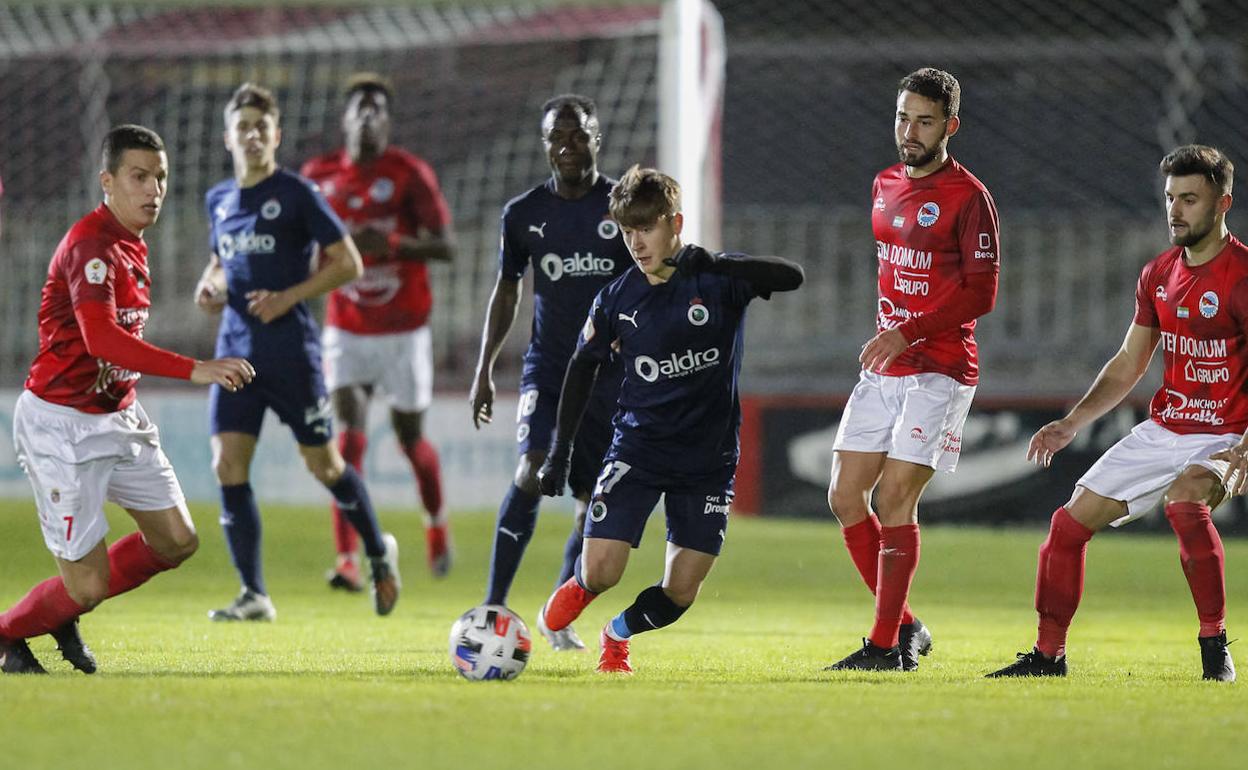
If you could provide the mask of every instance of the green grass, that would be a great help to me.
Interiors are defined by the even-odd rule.
[[[460,681],[447,659],[447,632],[455,616],[481,599],[493,515],[465,513],[454,520],[459,560],[451,578],[435,583],[423,569],[419,518],[391,511],[384,519],[406,546],[404,595],[393,617],[376,618],[366,597],[331,593],[321,582],[331,551],[325,510],[269,507],[265,512],[268,579],[280,615],[276,624],[218,625],[206,621],[205,610],[229,601],[236,589],[212,508],[195,509],[203,546],[190,563],[84,617],[82,627],[100,662],[101,673],[85,678],[62,663],[46,637],[31,646],[53,673],[47,677],[0,677],[0,768],[430,768],[462,765],[607,768],[976,767],[1157,767],[1234,766],[1248,754],[1248,706],[1241,688],[1200,682],[1194,611],[1171,538],[1106,533],[1091,544],[1086,597],[1072,633],[1070,678],[1060,681],[985,681],[981,674],[1007,662],[1035,638],[1031,599],[1038,531],[928,528],[912,603],[935,634],[935,650],[915,675],[833,675],[820,668],[852,650],[869,625],[871,605],[832,526],[825,522],[734,520],[725,551],[696,606],[676,626],[635,639],[633,678],[606,678],[592,673],[597,654],[552,654],[539,639],[527,671],[513,683]],[[8,606],[52,569],[28,502],[0,504],[0,606]],[[554,513],[542,521],[510,603],[529,622],[551,587],[569,519]],[[652,526],[622,585],[590,607],[578,627],[587,640],[662,570],[662,529]],[[1248,543],[1232,541],[1227,548],[1232,633],[1248,612]],[[114,536],[132,529],[120,514],[114,517]]]

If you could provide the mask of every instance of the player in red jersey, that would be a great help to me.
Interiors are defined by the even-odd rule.
[[[159,348],[141,340],[150,307],[151,279],[142,232],[157,221],[165,195],[168,163],[160,136],[141,126],[123,125],[111,129],[104,140],[100,178],[105,203],[76,223],[61,241],[51,261],[38,316],[40,347],[14,411],[16,457],[32,483],[45,543],[54,556],[60,574],[35,586],[24,598],[0,616],[0,665],[5,673],[46,673],[24,640],[47,633],[53,634],[64,657],[85,674],[95,672],[96,661],[79,636],[77,619],[104,600],[138,587],[157,573],[176,567],[196,551],[198,540],[178,481],[160,445],[157,429],[136,399],[135,386],[141,374],[178,378],[235,390],[250,382],[255,372],[247,361],[236,357],[201,362]],[[134,518],[140,530],[105,547],[108,523],[102,510],[106,500],[119,504]]]
[[[872,224],[877,247],[879,292],[876,336],[864,345],[860,358],[862,372],[843,413],[836,439],[827,501],[839,521],[853,562],[876,599],[875,623],[862,648],[830,667],[834,670],[916,670],[919,657],[931,649],[931,634],[908,609],[907,594],[919,560],[918,501],[935,470],[953,472],[960,453],[961,435],[978,379],[975,319],[994,308],[999,264],[998,219],[994,202],[984,185],[947,153],[947,142],[959,129],[960,84],[950,73],[924,67],[900,80],[895,121],[895,140],[901,162],[879,173],[874,182]],[[873,490],[877,513],[870,510]]]
[[[1228,232],[1224,217],[1232,203],[1233,165],[1223,153],[1213,147],[1189,145],[1173,150],[1162,160],[1171,248],[1144,266],[1137,288],[1135,314],[1119,352],[1108,361],[1086,394],[1064,418],[1045,425],[1031,439],[1028,457],[1047,468],[1054,454],[1070,444],[1077,432],[1117,406],[1142,378],[1159,343],[1162,350],[1163,384],[1152,399],[1149,418],[1108,450],[1078,482],[1069,501],[1054,513],[1047,539],[1040,545],[1035,604],[1039,617],[1038,638],[1033,650],[988,677],[1063,676],[1067,673],[1066,635],[1082,594],[1086,548],[1092,536],[1107,525],[1119,526],[1150,511],[1164,498],[1164,513],[1178,539],[1181,564],[1196,605],[1204,680],[1235,681],[1235,670],[1226,642],[1224,550],[1210,512],[1228,496],[1242,492],[1248,480],[1248,401],[1242,396],[1248,381],[1248,248]]]
[[[317,182],[337,214],[343,219],[362,254],[365,268],[363,277],[330,293],[323,339],[326,377],[338,419],[345,425],[338,439],[341,455],[359,471],[365,452],[368,402],[376,388],[384,392],[391,405],[391,421],[403,453],[413,468],[420,497],[428,515],[426,522],[427,558],[434,576],[442,577],[449,571],[452,555],[444,509],[438,452],[423,435],[423,416],[431,402],[433,367],[428,319],[432,303],[426,262],[451,259],[450,214],[433,169],[421,158],[389,143],[392,88],[387,80],[373,73],[359,73],[347,81],[343,125],[345,148],[306,162],[301,174]],[[337,563],[328,576],[331,586],[356,591],[362,588],[357,555],[357,534],[334,505],[334,523]]]

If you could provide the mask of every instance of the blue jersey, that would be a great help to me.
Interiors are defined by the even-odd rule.
[[[734,475],[739,454],[738,435],[740,416],[738,377],[743,351],[743,325],[747,303],[756,295],[747,281],[704,272],[689,277],[674,273],[667,282],[652,286],[641,271],[634,269],[605,287],[595,300],[580,337],[576,356],[582,360],[605,361],[615,347],[623,361],[624,374],[615,417],[613,442],[606,457],[663,476],[675,484],[686,482],[726,482]]]
[[[279,291],[308,279],[315,244],[325,247],[342,240],[347,234],[343,224],[311,181],[280,168],[274,174],[253,187],[241,189],[235,179],[225,180],[207,191],[206,204],[210,225],[210,247],[225,271],[228,296],[220,324],[215,356],[237,356],[257,360],[320,359],[318,328],[309,308],[301,301],[289,313],[266,324],[247,313],[247,292],[260,289]]]
[[[617,226],[608,213],[608,194],[615,181],[601,175],[590,192],[578,200],[567,200],[555,195],[553,179],[509,201],[503,209],[499,275],[512,280],[520,281],[531,264],[534,270],[534,314],[529,345],[524,357],[521,391],[533,387],[556,394],[560,391],[568,362],[576,347],[577,335],[598,291],[633,265]],[[601,377],[596,395],[613,399],[619,371],[613,376]]]

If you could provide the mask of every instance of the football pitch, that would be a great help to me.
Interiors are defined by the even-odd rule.
[[[404,546],[404,592],[393,617],[376,618],[367,596],[330,592],[321,579],[332,550],[326,509],[265,506],[267,580],[279,614],[275,624],[212,624],[205,612],[230,600],[237,588],[212,507],[198,506],[201,551],[186,565],[82,618],[83,633],[99,659],[100,672],[89,678],[69,669],[46,637],[31,641],[50,677],[0,677],[0,768],[433,768],[472,765],[564,768],[1163,767],[1232,766],[1248,755],[1248,681],[1226,686],[1201,681],[1195,615],[1172,537],[1103,533],[1090,545],[1086,595],[1073,629],[1069,653],[1072,669],[1068,680],[988,681],[981,674],[1007,663],[1035,639],[1031,599],[1039,531],[927,527],[912,604],[936,637],[933,653],[915,674],[834,674],[820,669],[853,650],[869,626],[872,606],[830,522],[734,519],[722,557],[696,606],[675,626],[633,640],[633,678],[595,675],[597,629],[661,574],[662,520],[654,520],[622,584],[592,605],[577,625],[593,652],[555,654],[537,637],[529,667],[516,681],[472,683],[460,679],[447,660],[447,634],[453,619],[482,598],[493,514],[467,512],[453,519],[458,558],[450,578],[435,582],[424,567],[420,520],[412,513],[382,512]],[[52,569],[27,501],[0,503],[0,605],[7,607]],[[551,588],[570,518],[551,512],[540,523],[509,604],[529,623]],[[1231,638],[1248,629],[1248,542],[1227,542]],[[1248,641],[1230,647],[1248,676]],[[110,541],[133,527],[118,513]]]

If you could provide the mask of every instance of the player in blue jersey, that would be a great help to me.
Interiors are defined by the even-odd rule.
[[[594,102],[580,95],[562,95],[549,100],[542,108],[541,131],[551,170],[550,179],[509,202],[504,209],[498,275],[487,312],[475,380],[470,397],[475,426],[491,422],[494,402],[493,366],[514,321],[520,294],[520,281],[531,264],[534,272],[534,315],[530,342],[524,357],[516,435],[520,456],[513,482],[499,509],[486,602],[504,605],[526,546],[534,530],[540,498],[536,475],[545,458],[554,427],[559,391],[578,333],[596,293],[632,265],[617,226],[608,216],[608,195],[614,181],[600,174],[596,162],[602,138]],[[576,523],[565,547],[564,566],[556,586],[566,581],[580,552],[584,517],[594,480],[611,437],[610,422],[622,373],[617,369],[600,377],[579,433],[569,482],[577,502]],[[538,626],[555,650],[585,649],[570,625],[555,633]]]
[[[276,153],[281,137],[278,106],[271,92],[250,83],[240,86],[225,108],[225,144],[233,159],[234,177],[214,186],[206,195],[212,257],[195,293],[199,307],[222,314],[216,347],[222,356],[245,355],[256,367],[257,377],[245,394],[213,387],[210,394],[213,466],[222,490],[222,522],[232,559],[242,581],[242,591],[231,605],[208,613],[213,620],[273,620],[276,614],[262,577],[260,516],[249,480],[249,469],[266,409],[272,409],[293,433],[308,470],[329,490],[360,535],[371,563],[376,613],[389,614],[398,598],[400,584],[395,539],[381,531],[362,479],[344,461],[332,440],[330,406],[322,376],[319,331],[306,302],[362,275],[362,258],[340,219],[311,182],[277,166]],[[310,267],[317,246],[320,251],[317,269]]]
[[[538,622],[555,631],[568,625],[598,595],[617,584],[660,496],[664,494],[667,526],[666,570],[661,582],[642,591],[630,606],[610,621],[601,633],[600,672],[630,673],[629,640],[632,635],[673,624],[692,604],[722,547],[739,453],[738,432],[741,418],[738,385],[746,305],[754,298],[799,288],[805,277],[801,266],[781,258],[712,253],[681,240],[680,188],[675,180],[655,170],[632,167],[611,191],[610,214],[619,224],[636,267],[608,285],[597,295],[567,370],[560,399],[556,435],[538,478],[543,495],[561,495],[571,467],[576,429],[601,366],[615,353],[623,360],[624,377],[613,422],[614,435],[595,487],[585,526],[583,554],[576,571],[548,600]]]

